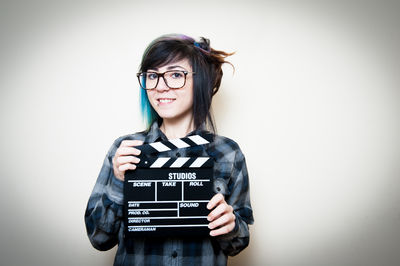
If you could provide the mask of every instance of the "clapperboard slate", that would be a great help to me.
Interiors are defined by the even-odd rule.
[[[200,236],[209,234],[207,217],[210,211],[205,207],[213,195],[213,166],[214,162],[211,157],[169,157],[163,156],[163,152],[181,148],[189,149],[199,145],[204,145],[212,141],[212,134],[202,136],[196,135],[184,138],[151,143],[136,147],[141,150],[140,161],[135,170],[126,172],[124,188],[124,203],[125,237],[146,236]]]

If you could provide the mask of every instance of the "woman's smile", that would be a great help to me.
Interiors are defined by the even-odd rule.
[[[175,98],[166,98],[162,97],[164,98],[157,98],[158,105],[165,106],[163,105],[168,105],[172,103],[177,99]]]

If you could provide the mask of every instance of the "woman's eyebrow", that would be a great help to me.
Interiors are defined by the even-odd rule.
[[[168,65],[167,70],[177,69],[175,68],[180,68],[184,70],[188,70],[187,69],[181,66],[177,65],[171,65],[173,66],[169,66]],[[158,72],[159,70],[159,68],[150,68],[152,69],[148,69],[147,71],[151,71]]]
[[[168,65],[167,70],[169,70],[177,68],[181,68],[185,70],[187,70],[183,67],[178,65],[171,65],[173,66],[169,66]]]

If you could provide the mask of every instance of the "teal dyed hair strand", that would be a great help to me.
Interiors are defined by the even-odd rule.
[[[151,124],[156,120],[157,120],[158,116],[154,109],[152,107],[148,99],[148,97],[146,92],[144,89],[140,88],[140,107],[143,119],[146,125],[146,127],[150,127]]]

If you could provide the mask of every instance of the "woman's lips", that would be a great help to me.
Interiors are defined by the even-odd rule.
[[[173,98],[158,98],[157,101],[158,103],[163,105],[172,103],[172,102],[176,100]]]

